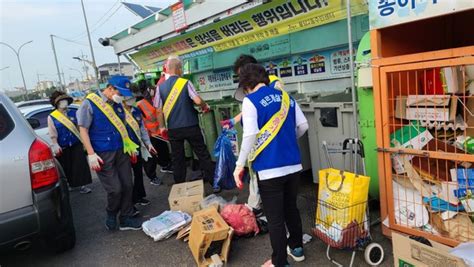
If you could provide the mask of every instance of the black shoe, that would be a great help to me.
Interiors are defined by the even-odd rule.
[[[162,184],[162,182],[160,178],[156,177],[156,178],[151,179],[150,184],[156,186],[158,186]]]
[[[116,230],[117,228],[117,219],[116,215],[114,215],[108,214],[106,220],[105,224],[107,229],[110,230]]]
[[[144,198],[142,198],[135,203],[136,204],[138,204],[142,206],[146,206],[150,204],[150,201]]]
[[[173,172],[172,167],[171,165],[167,165],[169,166],[162,167],[160,171],[163,173],[168,173],[172,174]]]
[[[126,217],[122,219],[121,218],[119,229],[123,231],[124,230],[141,230],[142,228],[141,223],[138,219],[130,217]]]
[[[133,207],[132,217],[136,217],[140,215],[140,211],[134,206]]]

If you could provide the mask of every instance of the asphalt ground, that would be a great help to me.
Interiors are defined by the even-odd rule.
[[[62,254],[54,254],[44,249],[37,243],[26,251],[16,251],[0,256],[0,266],[131,266],[196,266],[195,262],[186,242],[176,240],[174,236],[167,240],[155,242],[141,231],[109,231],[104,227],[105,215],[106,195],[98,179],[94,177],[92,186],[93,192],[84,196],[75,191],[71,192],[70,196],[74,217],[77,239],[75,248]],[[247,238],[233,239],[227,266],[259,266],[269,259],[271,254],[271,248],[268,234]],[[169,208],[168,201],[168,195],[173,183],[172,175],[160,173],[163,177],[164,184],[160,186],[153,186],[149,184],[149,180],[145,177],[145,186],[151,205],[140,208],[142,221],[158,215]],[[298,200],[298,204],[303,223],[303,232],[309,234],[313,226],[316,206],[316,194],[317,186],[312,183],[309,178],[302,178]],[[326,245],[318,239],[313,237],[312,241],[304,246],[306,261],[297,264],[289,258],[290,266],[335,266],[326,259]],[[385,251],[385,259],[381,266],[393,266],[393,259],[391,241],[381,234],[380,223],[371,229],[373,241],[382,245]],[[246,187],[243,191],[231,190],[219,194],[229,200],[234,196],[238,196],[238,203],[245,203],[248,193]],[[346,266],[350,263],[351,251],[339,250],[332,250],[332,256]],[[354,266],[369,266],[364,262],[363,251],[357,251]],[[206,185],[206,193],[210,195],[212,191],[210,186]],[[370,216],[374,219],[378,217],[375,209]]]

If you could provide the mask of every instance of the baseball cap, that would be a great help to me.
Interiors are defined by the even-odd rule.
[[[108,81],[108,84],[113,86],[114,87],[119,91],[122,96],[127,97],[133,96],[133,95],[130,89],[131,83],[131,82],[126,76],[114,75],[116,76],[111,76]]]

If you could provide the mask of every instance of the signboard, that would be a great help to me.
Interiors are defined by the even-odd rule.
[[[176,31],[178,32],[183,29],[187,28],[188,24],[187,26],[186,20],[184,6],[183,2],[179,2],[171,6],[173,22],[175,30]]]
[[[194,82],[195,80],[195,85],[198,91],[210,91],[230,89],[234,89],[238,86],[234,81],[233,71],[230,68],[229,70],[219,71],[212,71],[200,73],[193,76]]]
[[[170,54],[182,55],[200,50],[206,52],[208,47],[214,51],[221,51],[238,47],[299,31],[319,26],[346,18],[345,2],[340,0],[289,0],[287,1],[272,1],[214,23],[210,24],[176,37],[146,47],[135,53],[130,55],[135,62],[143,69],[151,68],[155,63],[165,59]],[[354,16],[367,13],[366,0],[352,0],[352,12]],[[283,42],[281,47],[285,46]]]
[[[369,14],[370,28],[373,29],[381,28],[409,22],[452,13],[474,8],[474,0],[373,0],[369,0]]]
[[[346,50],[341,50],[332,52],[331,55],[331,73],[335,74],[342,73],[346,73],[350,71],[350,50],[348,49],[344,49]],[[356,52],[354,48],[353,54],[354,58],[354,62],[355,62],[355,58]]]
[[[269,75],[275,75],[283,79],[284,82],[312,81],[333,79],[350,77],[350,57],[348,47],[343,47],[329,50],[307,53],[273,60],[262,63],[265,67]],[[236,89],[238,85],[238,78],[231,69],[226,69],[221,71],[210,71],[198,73],[193,75],[193,83],[199,91],[212,91]],[[354,55],[357,53],[354,50]]]
[[[325,51],[321,51],[292,56],[291,58],[278,59],[263,63],[268,73],[281,77],[286,82],[295,82],[303,80],[320,80],[340,78],[349,77],[350,73],[350,59],[349,50],[346,48],[338,48]],[[354,49],[354,55],[357,53]]]

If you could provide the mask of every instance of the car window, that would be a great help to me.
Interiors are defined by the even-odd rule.
[[[0,141],[4,139],[6,137],[12,132],[15,127],[15,125],[12,119],[8,113],[3,105],[4,104],[0,104]]]
[[[41,125],[37,128],[35,130],[47,127],[47,119],[49,115],[52,112],[49,110],[47,111],[43,111],[35,114],[30,118],[34,118],[38,120],[39,120],[40,124]]]

